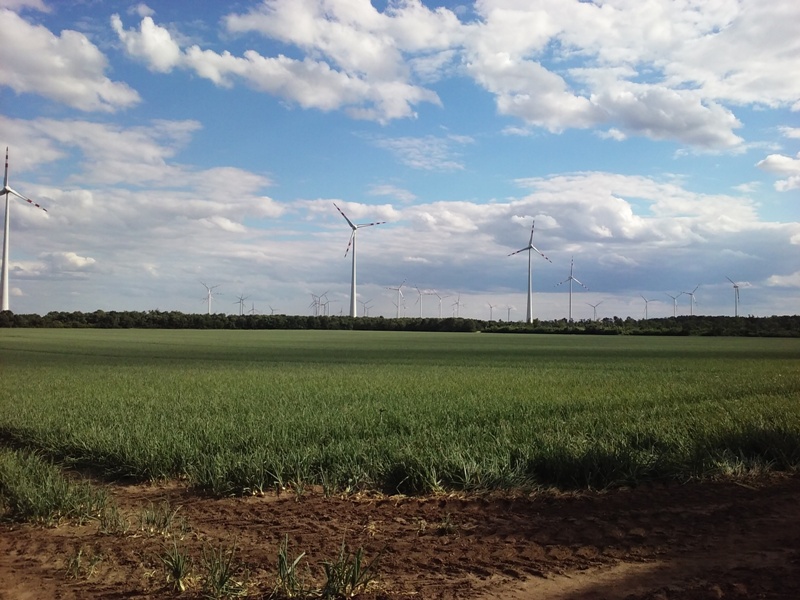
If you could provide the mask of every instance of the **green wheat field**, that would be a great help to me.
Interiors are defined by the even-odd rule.
[[[606,487],[649,480],[738,475],[771,469],[792,470],[800,466],[800,339],[465,334],[350,331],[256,331],[7,329],[0,331],[0,444],[9,451],[34,453],[60,465],[81,467],[108,479],[180,479],[214,494],[243,494],[293,486],[321,485],[326,492],[369,490],[408,494],[455,490]]]

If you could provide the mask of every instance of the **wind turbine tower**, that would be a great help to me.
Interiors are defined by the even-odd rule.
[[[726,276],[726,277],[733,285],[734,292],[735,308],[735,317],[738,317],[739,297],[740,284],[736,283],[730,278]]]
[[[644,295],[641,295],[642,298],[645,302],[645,320],[649,319],[648,318],[648,305],[650,301],[654,301],[651,299],[646,299]]]
[[[593,309],[593,320],[597,322],[597,308],[601,303],[602,305],[603,301],[601,301],[595,304],[587,303],[587,305],[591,306]]]
[[[206,298],[207,304],[207,309],[209,316],[211,313],[211,309],[212,297],[216,288],[220,287],[220,285],[210,286],[207,285],[203,282],[200,283],[206,288],[207,292]]]
[[[400,319],[400,313],[401,301],[404,297],[401,290],[405,283],[405,279],[399,286],[395,287],[388,287],[385,289],[393,290],[397,290],[397,300],[396,304],[397,312],[396,317]]]
[[[442,317],[442,300],[449,297],[449,295],[441,296],[438,292],[434,292],[434,295],[436,295],[439,301],[439,319],[443,318]]]
[[[573,276],[574,260],[574,256],[571,260],[570,273],[569,277],[563,281],[556,284],[556,287],[561,285],[569,280],[569,309],[568,313],[569,317],[569,322],[572,322],[572,301],[573,281],[579,284],[588,291],[590,289],[583,284]]]
[[[532,224],[529,242],[527,246],[508,255],[509,257],[519,253],[527,251],[528,255],[528,280],[527,303],[527,308],[526,319],[528,323],[533,323],[532,306],[532,276],[531,253],[532,250],[536,252],[551,263],[553,262],[533,245],[533,239],[535,224],[535,219]]]
[[[10,227],[10,208],[11,196],[15,196],[46,212],[48,211],[39,205],[39,204],[17,192],[8,186],[8,146],[6,152],[4,178],[3,188],[0,194],[5,196],[5,207],[4,230],[1,273],[0,278],[0,310],[5,311],[9,310],[9,283],[8,272],[10,256],[9,251]]]
[[[696,302],[695,295],[696,290],[699,288],[699,284],[690,292],[682,292],[682,294],[688,295],[690,298],[690,316],[693,316],[693,307]]]
[[[244,300],[248,298],[248,297],[241,295],[240,294],[237,301],[233,304],[238,304],[239,306],[239,314],[240,316],[244,315],[245,312],[244,307]]]
[[[674,296],[668,293],[666,295],[673,299],[673,316],[675,319],[677,312],[677,298],[684,293],[682,292],[677,295]]]
[[[350,317],[357,317],[356,275],[356,239],[358,229],[378,225],[386,223],[384,222],[375,222],[363,224],[354,224],[334,202],[334,205],[350,226],[352,231],[345,254],[346,257],[351,245],[353,249],[352,256],[351,294],[350,305]]]

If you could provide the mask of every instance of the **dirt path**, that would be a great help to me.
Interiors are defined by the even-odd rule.
[[[102,534],[98,523],[43,528],[0,523],[0,600],[173,598],[160,559],[171,539],[137,530],[144,509],[167,499],[173,509],[179,507],[172,530],[199,564],[203,548],[236,548],[236,558],[249,570],[249,598],[267,597],[275,584],[277,548],[286,534],[294,553],[306,552],[306,573],[319,584],[322,561],[336,557],[343,539],[351,549],[363,546],[367,560],[381,552],[379,581],[360,597],[371,599],[420,598],[497,600],[567,600],[588,598],[663,599],[751,598],[800,599],[800,475],[775,475],[745,482],[714,482],[644,486],[602,493],[413,498],[391,497],[326,498],[317,493],[225,499],[205,499],[175,485],[112,487],[111,492],[134,527],[128,534]],[[181,598],[202,598],[199,580]],[[185,525],[182,535],[177,524],[182,518]]]

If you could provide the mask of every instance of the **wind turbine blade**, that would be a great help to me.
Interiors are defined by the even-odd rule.
[[[352,233],[351,234],[346,250],[344,254],[344,257],[346,257],[352,244],[353,240],[355,236],[355,228],[354,228]]]
[[[529,241],[529,246],[532,246],[534,232],[535,224],[535,218],[532,223],[531,231]]]
[[[356,226],[334,202],[334,205],[336,208],[345,219],[353,230],[357,228]]]
[[[530,247],[526,247],[508,254],[508,256],[512,256],[519,253],[524,252],[530,249]]]
[[[6,186],[5,186],[3,190],[4,193],[13,195],[44,211],[45,212],[49,211],[34,201],[27,197]]]
[[[8,179],[8,160],[9,150],[7,146],[6,151],[5,164],[4,179],[4,183],[3,185],[4,189],[7,189]]]
[[[371,222],[373,223],[360,224],[356,225],[356,228],[359,228],[373,226],[384,224],[387,222]]]
[[[547,260],[552,263],[551,259],[550,259],[535,247],[533,246],[529,247],[540,255]]]
[[[583,287],[588,291],[589,289],[588,287],[583,284],[583,283],[576,279],[577,278],[572,277],[573,281],[574,281]]]

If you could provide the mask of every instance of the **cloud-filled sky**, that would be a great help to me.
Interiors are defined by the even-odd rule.
[[[0,0],[0,146],[9,148],[9,186],[47,207],[47,213],[11,197],[10,302],[13,312],[152,310],[207,311],[206,285],[214,288],[211,312],[314,314],[314,296],[322,296],[328,314],[349,314],[352,247],[345,258],[351,229],[334,203],[355,223],[386,222],[358,229],[358,313],[371,315],[450,316],[520,320],[525,314],[528,260],[524,251],[535,218],[534,245],[553,261],[533,255],[533,316],[550,320],[568,315],[570,261],[574,260],[573,317],[640,317],[679,314],[733,315],[733,280],[740,285],[740,315],[797,314],[800,307],[800,76],[800,4],[795,0],[475,0],[275,0],[224,2]]]

